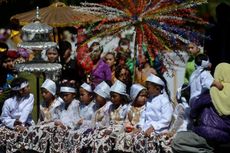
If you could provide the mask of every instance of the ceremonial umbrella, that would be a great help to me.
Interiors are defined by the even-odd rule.
[[[66,6],[64,3],[60,2],[56,2],[47,7],[42,8],[39,10],[41,19],[40,18],[41,22],[49,25],[53,27],[60,27],[73,26],[81,24],[85,24],[91,22],[95,22],[101,18],[92,14],[87,14],[81,11],[81,12],[78,11],[70,6]],[[18,14],[15,15],[11,17],[11,21],[13,19],[18,19],[20,24],[20,25],[24,25],[33,22],[36,10],[32,10],[30,11]]]

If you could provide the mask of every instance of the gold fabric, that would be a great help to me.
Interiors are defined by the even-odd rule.
[[[116,109],[114,109],[114,110],[110,112],[110,118],[112,122],[116,125],[118,125],[122,123],[123,122],[123,118],[121,118],[120,114],[121,108],[122,110],[122,105],[120,106]]]
[[[131,124],[134,125],[138,124],[140,119],[141,113],[144,109],[145,106],[139,107],[137,107],[131,106],[130,111],[128,113],[128,119]]]

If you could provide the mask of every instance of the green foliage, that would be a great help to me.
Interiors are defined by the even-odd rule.
[[[0,94],[0,103],[4,103],[5,100],[9,97],[10,93],[10,89],[4,91],[2,91],[4,92]]]

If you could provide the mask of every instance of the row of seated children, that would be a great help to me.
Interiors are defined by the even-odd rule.
[[[60,87],[60,97],[56,97],[56,83],[48,79],[41,85],[41,90],[44,101],[41,105],[40,118],[38,124],[42,125],[51,123],[55,126],[63,129],[76,130],[83,133],[89,129],[98,129],[112,126],[112,129],[123,129],[127,132],[142,132],[147,137],[154,133],[160,134],[168,130],[172,119],[173,107],[165,90],[167,87],[164,79],[152,74],[148,76],[145,87],[139,84],[133,84],[130,90],[130,94],[126,94],[126,85],[117,79],[111,87],[103,80],[93,91],[89,84],[83,83],[80,88],[80,96],[79,100],[75,100],[76,94],[76,89],[72,86],[65,85]],[[12,83],[12,90],[16,93],[9,99],[5,101],[1,118],[2,125],[17,131],[23,131],[27,129],[27,126],[30,126],[34,124],[32,121],[31,116],[34,101],[33,96],[29,91],[29,86],[28,81],[22,78],[17,78]],[[114,131],[110,129],[106,134],[110,134]],[[15,86],[14,82],[18,82]]]

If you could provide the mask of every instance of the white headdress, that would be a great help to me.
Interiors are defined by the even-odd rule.
[[[119,94],[127,96],[129,99],[129,96],[126,92],[126,85],[122,82],[120,80],[116,80],[115,82],[110,89],[110,92],[120,93]]]
[[[56,95],[56,86],[55,82],[49,79],[46,79],[43,83],[41,87],[42,88],[44,88],[49,91],[52,95]]]
[[[85,83],[84,83],[79,87],[81,87],[87,91],[90,92],[92,92],[92,88],[89,84]]]
[[[146,82],[147,81],[163,86],[164,88],[165,86],[165,84],[163,80],[157,76],[153,74],[150,74],[147,78]]]
[[[64,86],[60,88],[60,92],[69,93],[76,93],[76,89],[72,87]]]
[[[133,102],[137,97],[140,92],[144,89],[147,89],[145,87],[139,84],[134,84],[131,86],[130,93],[130,97],[132,101]]]
[[[18,86],[14,86],[16,87],[11,88],[11,90],[16,91],[18,91],[24,88],[29,85],[29,82],[27,81],[23,82]]]
[[[96,86],[96,88],[94,90],[95,93],[106,99],[108,99],[110,96],[110,86],[104,81],[102,82]]]

